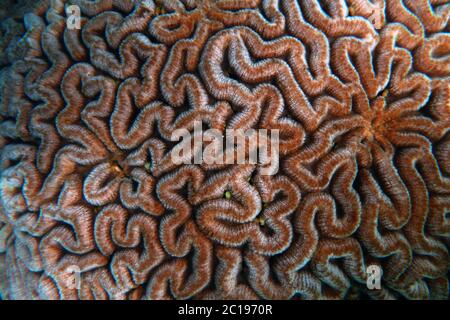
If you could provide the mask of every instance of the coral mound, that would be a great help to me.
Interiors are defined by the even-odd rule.
[[[50,1],[21,1],[1,11],[0,67],[0,292],[3,299],[299,299],[447,299],[450,223],[450,39],[449,28],[450,2],[445,0],[208,0],[94,0],[54,0]],[[175,145],[170,136],[178,129],[192,130],[197,121],[206,129],[278,129],[280,134],[279,170],[274,176],[262,175],[260,164],[178,164],[169,156]],[[382,272],[380,289],[371,290],[367,285],[369,266],[378,266]],[[80,8],[80,29],[68,28],[70,4]]]

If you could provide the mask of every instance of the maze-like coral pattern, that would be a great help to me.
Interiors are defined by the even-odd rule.
[[[450,180],[450,36],[449,31],[450,1],[444,0],[140,0],[55,0],[35,2],[32,8],[2,21],[0,45],[0,123],[1,169],[0,248],[0,291],[3,298],[76,299],[255,299],[312,299],[373,298],[448,299]],[[171,160],[171,134],[182,127],[192,131],[196,120],[209,129],[278,129],[280,133],[280,170],[274,176],[262,176],[259,165],[178,165]],[[377,264],[383,271],[381,290],[366,289],[366,267]],[[69,30],[65,6],[77,5],[82,9],[81,30]],[[75,266],[80,271],[79,288],[67,286],[67,268]]]

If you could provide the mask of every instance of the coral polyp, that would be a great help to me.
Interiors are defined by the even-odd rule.
[[[4,299],[395,299],[448,299],[450,180],[450,1],[443,0],[100,0],[43,0],[7,2],[0,13],[0,296]],[[250,163],[174,161],[175,134],[181,130],[194,134],[188,142],[197,153],[195,127],[215,130],[224,138],[229,130],[276,131],[279,136],[276,173],[267,175],[261,162]],[[380,269],[379,288],[371,288],[369,270]]]

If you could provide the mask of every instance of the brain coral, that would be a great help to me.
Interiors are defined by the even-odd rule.
[[[0,292],[3,299],[291,299],[407,298],[412,299],[447,299],[450,225],[450,38],[449,29],[450,1],[446,0],[106,0],[56,0],[48,1],[17,1],[1,10],[0,67]],[[192,130],[195,122],[222,131],[232,128],[276,129],[280,130],[280,169],[274,176],[262,176],[259,164],[175,164],[169,155],[175,144],[170,138],[176,128]],[[378,265],[383,272],[379,291],[366,288],[367,266]],[[67,6],[78,5],[81,13],[81,29],[68,28]],[[78,285],[67,285],[72,276]]]

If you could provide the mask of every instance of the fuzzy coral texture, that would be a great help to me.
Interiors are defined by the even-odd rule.
[[[0,189],[0,291],[3,299],[343,299],[371,298],[448,299],[450,182],[450,37],[449,30],[450,2],[446,0],[171,0],[55,0],[51,1],[15,1],[1,9],[0,68]],[[168,156],[174,145],[170,134],[183,127],[192,132],[195,120],[221,131],[232,128],[278,129],[280,133],[280,169],[275,176],[262,176],[259,165],[178,165]],[[369,290],[366,285],[368,265],[377,265],[383,271],[380,290]],[[67,28],[67,5],[77,5],[81,10],[81,30]],[[67,286],[67,268],[75,266],[79,272],[78,286]]]

